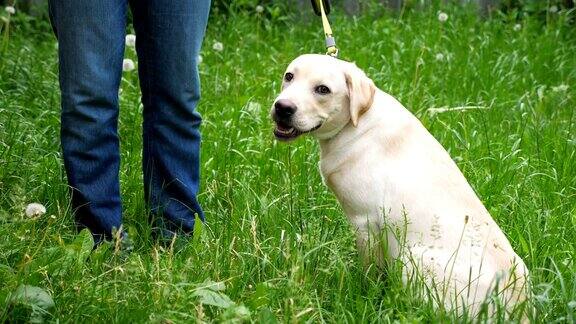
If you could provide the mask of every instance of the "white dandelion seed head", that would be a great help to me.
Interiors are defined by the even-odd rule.
[[[538,87],[537,92],[537,96],[539,100],[542,100],[544,98],[545,94],[546,87],[545,85],[543,86]]]
[[[260,5],[257,5],[255,9],[257,13],[261,13],[264,12],[264,7]]]
[[[135,64],[133,60],[128,58],[123,60],[122,69],[122,70],[126,72],[131,71],[135,69]]]
[[[570,309],[572,309],[576,308],[576,300],[571,300],[571,301],[567,303],[569,304],[567,304]]]
[[[416,62],[417,67],[418,66],[420,66],[424,65],[425,62],[424,62],[423,58],[419,57]]]
[[[448,19],[448,14],[444,12],[439,12],[438,16],[438,20],[443,23],[444,21],[445,23]]]
[[[198,55],[197,58],[197,63],[200,64],[203,62],[203,57],[200,55]]]
[[[261,113],[262,107],[262,105],[256,102],[252,102],[252,101],[246,105],[244,109],[249,113],[255,116],[257,116]]]
[[[438,53],[435,55],[435,59],[438,61],[444,61],[445,57],[443,53]]]
[[[224,45],[220,42],[215,42],[213,45],[212,49],[219,52],[223,51],[224,47]]]
[[[134,48],[136,44],[136,36],[133,34],[127,34],[125,37],[125,45],[129,47]]]
[[[11,6],[7,6],[6,5],[5,10],[7,13],[12,15],[15,14],[16,10],[15,11],[15,7]]]
[[[562,85],[554,86],[552,87],[552,91],[555,92],[563,92],[567,91],[569,86],[566,84],[560,84]]]
[[[32,218],[41,216],[46,213],[46,209],[42,204],[38,203],[31,203],[26,206],[25,211],[26,216]]]
[[[550,13],[554,13],[558,12],[558,7],[555,5],[553,5],[549,7],[549,11]]]
[[[522,25],[520,24],[515,24],[513,28],[514,31],[520,31],[522,29]]]

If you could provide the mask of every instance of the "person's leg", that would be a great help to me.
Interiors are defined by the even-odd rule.
[[[96,243],[105,238],[110,238],[113,228],[119,229],[121,222],[121,205],[118,176],[119,168],[119,142],[117,132],[118,108],[118,91],[121,78],[127,5],[127,0],[50,0],[50,14],[59,44],[59,62],[61,97],[61,142],[65,167],[69,184],[72,192],[72,205],[79,228],[86,227],[93,233]]]
[[[176,232],[188,233],[192,231],[196,213],[204,221],[204,215],[197,199],[199,187],[200,149],[200,134],[199,129],[201,118],[196,109],[200,94],[200,84],[197,66],[197,58],[205,31],[210,5],[210,0],[173,0],[169,2],[157,0],[130,0],[136,33],[136,44],[139,61],[139,71],[144,109],[143,142],[143,161],[145,198],[153,219],[153,234],[168,238]]]

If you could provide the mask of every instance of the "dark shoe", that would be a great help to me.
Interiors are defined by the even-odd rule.
[[[127,256],[134,251],[134,244],[126,232],[121,232],[120,236],[114,240],[114,251],[118,252]]]
[[[121,231],[118,235],[114,235],[113,244],[114,242],[114,253],[118,255],[123,259],[126,259],[131,253],[134,249],[133,241],[129,238],[129,236],[127,232]]]
[[[122,260],[126,260],[133,250],[134,246],[132,241],[129,237],[128,233],[121,231],[119,232],[114,232],[111,239],[107,239],[104,235],[93,235],[94,242],[93,251],[102,245],[107,245],[104,246],[105,250],[110,251],[117,256]]]
[[[191,234],[184,233],[181,231],[172,231],[164,228],[154,227],[152,230],[152,238],[161,246],[166,249],[176,252],[180,251],[185,248],[188,243],[191,242],[192,236]]]

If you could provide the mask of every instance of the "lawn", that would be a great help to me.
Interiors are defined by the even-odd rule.
[[[208,219],[200,234],[182,250],[165,249],[151,242],[143,198],[141,167],[141,105],[136,71],[124,71],[120,94],[121,180],[125,225],[135,242],[135,251],[124,259],[108,243],[91,253],[90,235],[75,233],[59,146],[59,94],[57,80],[57,44],[48,25],[17,14],[11,23],[9,36],[0,41],[0,322],[31,319],[57,322],[149,322],[164,323],[201,321],[312,322],[416,322],[459,321],[457,315],[436,310],[401,285],[398,270],[379,275],[362,267],[354,246],[354,235],[334,197],[322,183],[318,170],[318,146],[312,138],[302,138],[288,145],[275,142],[268,110],[279,88],[284,67],[299,54],[323,51],[323,34],[318,20],[303,22],[277,13],[271,14],[212,15],[203,49],[201,71],[203,95],[199,109],[203,116],[202,191],[200,198]],[[448,9],[448,21],[440,22],[435,8],[405,13],[401,19],[370,12],[355,20],[336,14],[331,18],[343,59],[356,61],[381,89],[395,96],[416,115],[449,152],[531,271],[536,323],[572,322],[576,321],[576,90],[576,27],[567,23],[563,12],[517,20],[503,15],[480,21],[473,12]],[[24,284],[39,287],[55,302],[45,314],[37,304],[50,301],[43,295],[31,310],[16,302]],[[47,214],[36,218],[25,217],[24,208],[33,201],[46,205]],[[135,59],[134,49],[126,48],[126,57]]]

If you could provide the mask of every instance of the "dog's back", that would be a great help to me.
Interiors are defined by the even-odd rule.
[[[527,271],[523,261],[515,253],[506,237],[490,215],[447,152],[414,116],[397,101],[386,93],[377,90],[372,107],[362,116],[357,128],[346,128],[328,143],[322,143],[322,171],[328,185],[339,199],[350,220],[363,235],[376,235],[365,227],[389,231],[386,254],[393,259],[402,258],[406,266],[405,273],[413,273],[414,266],[426,283],[435,290],[435,294],[448,309],[469,308],[474,314],[490,294],[496,294],[504,289],[502,301],[510,307],[525,299],[525,279]],[[406,232],[398,236],[398,229]],[[369,237],[359,241],[370,242]]]

